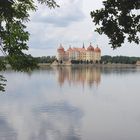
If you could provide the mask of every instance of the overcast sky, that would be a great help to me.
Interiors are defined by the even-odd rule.
[[[111,46],[108,45],[109,40],[108,39],[105,35],[98,35],[98,33],[94,32],[95,27],[90,16],[90,11],[98,9],[102,7],[102,0],[57,0],[57,1],[60,6],[60,8],[52,9],[51,10],[45,6],[41,5],[39,5],[37,12],[31,13],[31,21],[27,24],[28,28],[27,28],[30,33],[29,49],[29,53],[30,53],[34,56],[41,56],[56,55],[56,51],[59,46],[60,42],[64,47],[64,48],[68,48],[70,44],[73,47],[82,47],[83,43],[85,44],[85,47],[89,47],[90,41],[95,48],[98,44],[102,51],[102,55],[119,55],[136,56],[140,56],[140,46],[135,44],[130,44],[126,42],[122,47],[115,50],[111,49]]]

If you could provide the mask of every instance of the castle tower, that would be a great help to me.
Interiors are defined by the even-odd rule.
[[[95,49],[95,61],[100,61],[101,59],[101,50],[98,46],[97,44],[97,47]]]
[[[65,51],[61,43],[59,47],[57,50],[57,57],[58,61],[64,61],[65,53]]]
[[[86,60],[90,61],[94,61],[94,48],[91,44],[90,42],[90,46],[87,48],[86,55]]]

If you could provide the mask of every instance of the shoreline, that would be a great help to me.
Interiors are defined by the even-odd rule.
[[[110,67],[110,68],[114,67],[118,68],[119,67],[125,67],[123,68],[127,67],[125,68],[129,67],[127,68],[132,67],[137,67],[137,65],[135,64],[118,64],[120,63],[116,64],[68,64],[70,65],[66,64],[55,64],[55,65],[48,63],[39,63],[38,66],[41,67],[88,67],[86,66],[90,67],[94,67],[92,66],[97,67]]]

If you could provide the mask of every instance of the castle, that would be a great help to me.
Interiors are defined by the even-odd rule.
[[[87,61],[95,63],[100,61],[101,59],[101,50],[98,46],[94,48],[91,44],[91,42],[88,48],[87,46],[87,50],[84,45],[84,43],[82,48],[70,47],[65,51],[64,47],[63,47],[61,43],[59,47],[57,50],[57,58],[59,62],[62,61],[62,62],[74,60],[81,61]]]

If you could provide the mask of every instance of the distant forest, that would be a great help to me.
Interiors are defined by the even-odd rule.
[[[100,63],[103,64],[110,64],[114,63],[127,64],[137,64],[135,63],[139,60],[140,62],[140,57],[135,57],[121,56],[113,56],[105,55],[101,57],[101,59]],[[35,59],[37,63],[52,63],[56,60],[57,60],[55,56],[43,56],[41,57],[34,57],[34,59]],[[4,59],[5,59],[5,63],[6,61],[6,57],[0,56],[0,61]],[[82,61],[78,61],[76,62],[74,63],[78,64],[81,62]],[[80,62],[78,63],[77,62],[78,62]]]
[[[106,56],[102,56],[101,59],[101,63],[107,64],[108,63],[115,63],[128,64],[136,64],[137,61],[140,60],[140,57],[135,57],[121,56],[114,56],[104,55]]]
[[[101,59],[100,63],[104,64],[113,63],[130,64],[135,64],[139,59],[140,61],[140,57],[135,57],[121,56],[113,56],[105,55],[101,57]],[[55,61],[56,60],[57,60],[55,56],[45,56],[41,57],[37,57],[34,59],[36,59],[38,63],[51,63]],[[79,62],[80,64],[80,61]]]
[[[43,56],[41,57],[35,57],[35,58],[38,64],[39,63],[52,63],[56,60],[57,60],[55,56]]]

